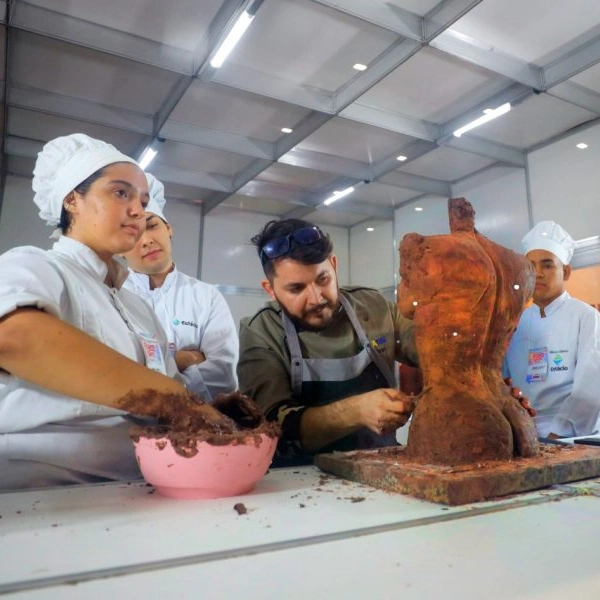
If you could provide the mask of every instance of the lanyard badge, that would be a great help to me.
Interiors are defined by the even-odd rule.
[[[148,334],[140,333],[139,336],[142,346],[145,358],[146,366],[150,369],[166,375],[166,368],[162,350],[159,343],[155,337]]]
[[[528,366],[526,378],[527,383],[543,382],[546,381],[548,375],[549,359],[547,347],[530,349],[528,359]]]

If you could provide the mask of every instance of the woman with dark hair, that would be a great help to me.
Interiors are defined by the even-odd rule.
[[[59,237],[50,251],[29,247],[15,248],[0,256],[0,490],[86,482],[140,478],[128,432],[131,424],[128,413],[168,419],[182,413],[216,424],[223,418],[214,408],[195,402],[181,383],[171,377],[178,372],[167,351],[165,334],[151,308],[133,294],[120,287],[128,273],[112,257],[132,249],[145,227],[144,208],[148,201],[148,186],[145,174],[134,161],[110,145],[82,134],[74,134],[49,141],[38,155],[33,176],[34,201],[40,209],[40,216],[56,228],[53,237]]]

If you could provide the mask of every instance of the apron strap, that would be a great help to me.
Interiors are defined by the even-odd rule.
[[[344,308],[358,336],[361,343],[366,350],[372,360],[379,369],[385,378],[390,388],[396,388],[396,379],[392,371],[386,361],[375,350],[370,343],[363,328],[360,323],[353,308],[347,299],[340,293],[339,298],[340,302]]]
[[[286,314],[282,310],[282,320],[287,342],[291,356],[291,385],[293,394],[298,398],[301,396],[302,380],[302,363],[303,359],[298,336],[294,325]]]
[[[387,363],[375,350],[370,343],[363,328],[360,323],[353,308],[346,298],[340,292],[339,299],[362,345],[365,349],[371,359],[381,372],[391,389],[396,387],[396,379],[392,371]],[[287,341],[291,356],[291,384],[293,394],[300,398],[302,386],[302,369],[303,359],[299,340],[296,329],[294,325],[286,314],[282,310],[282,321]]]

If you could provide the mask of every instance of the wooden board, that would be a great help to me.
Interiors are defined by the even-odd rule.
[[[578,445],[569,446],[541,444],[541,456],[533,458],[522,458],[509,461],[498,461],[457,466],[424,465],[408,461],[404,453],[404,446],[316,455],[314,464],[324,471],[340,477],[389,491],[406,494],[430,501],[451,505],[460,505],[542,488],[552,485],[600,476],[600,448]]]

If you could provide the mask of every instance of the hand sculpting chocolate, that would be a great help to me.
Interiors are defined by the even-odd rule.
[[[174,430],[191,433],[200,432],[223,434],[236,432],[240,429],[233,420],[199,398],[189,392],[177,393],[160,392],[156,390],[147,389],[139,392],[131,392],[119,400],[119,408],[133,414],[155,416],[162,423]]]

